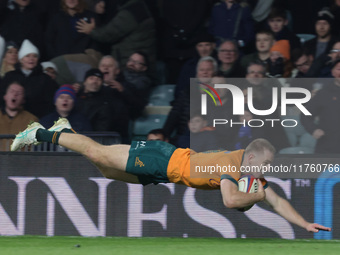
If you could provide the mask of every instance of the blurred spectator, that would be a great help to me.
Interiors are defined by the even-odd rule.
[[[176,145],[178,137],[182,135],[188,134],[188,122],[190,118],[190,108],[198,107],[198,102],[200,99],[199,84],[192,84],[193,87],[187,86],[185,88],[180,94],[178,98],[174,100],[174,103],[172,108],[163,127],[166,136],[170,138],[174,131],[175,135],[171,142]],[[197,65],[197,73],[196,78],[198,78],[198,82],[209,83],[214,74],[217,72],[217,63],[215,59],[209,56],[200,59]]]
[[[88,119],[83,115],[78,112],[74,109],[76,101],[76,94],[71,85],[62,85],[56,92],[54,97],[55,111],[41,118],[39,122],[46,128],[50,128],[54,123],[56,121],[61,117],[68,119],[73,129],[77,132],[92,131],[91,125]]]
[[[274,34],[277,41],[282,40],[288,40],[289,42],[290,49],[291,51],[295,49],[295,48],[299,48],[301,47],[301,43],[299,38],[292,32],[288,29],[287,25],[288,23],[287,14],[286,10],[279,8],[274,7],[271,11],[268,16],[268,25],[270,29]]]
[[[160,6],[159,11],[160,20],[155,24],[158,25],[158,33],[160,36],[159,45],[160,43],[160,58],[166,63],[167,79],[166,83],[171,84],[175,84],[177,83],[182,65],[189,59],[195,56],[195,52],[196,36],[203,30],[204,30],[210,14],[212,5],[212,0],[162,0],[155,3]]]
[[[196,72],[197,64],[200,58],[208,56],[214,56],[215,54],[215,40],[213,36],[205,32],[200,34],[199,33],[196,43],[196,51],[197,53],[195,57],[191,58],[185,62],[181,69],[178,81],[175,90],[175,98],[177,98],[182,90],[185,89],[186,86],[190,86],[190,78],[192,78],[196,77]]]
[[[256,33],[256,52],[246,55],[241,59],[241,64],[243,68],[247,68],[249,64],[249,63],[259,61],[267,65],[270,55],[270,50],[273,45],[275,41],[274,35],[271,31],[267,30],[262,30]]]
[[[104,80],[106,85],[113,89],[118,97],[123,99],[129,111],[131,119],[134,119],[140,116],[148,102],[149,91],[151,87],[151,81],[146,72],[149,66],[148,56],[142,52],[134,52],[130,57],[127,63],[120,76],[118,75],[120,72],[117,61],[112,57],[104,57],[101,61],[99,65],[99,69],[104,73]]]
[[[22,43],[26,39],[30,40],[39,50],[41,55],[43,55],[44,44],[43,41],[43,15],[40,8],[34,3],[30,0],[16,0],[8,2],[8,8],[2,25],[0,28],[0,34],[4,37],[5,41],[14,41],[20,47]]]
[[[11,71],[15,70],[15,64],[18,63],[18,46],[13,42],[7,42],[5,47],[4,54],[1,64],[1,68],[0,75],[2,79],[5,75],[7,73]]]
[[[61,0],[62,9],[52,17],[47,27],[45,37],[45,45],[48,59],[67,54],[71,54],[84,53],[86,49],[93,48],[91,49],[96,49],[96,46],[89,35],[83,33],[77,32],[76,25],[79,20],[83,20],[85,22],[89,22],[95,17],[95,13],[86,9],[86,5],[85,0]]]
[[[293,67],[290,61],[290,50],[289,41],[287,40],[280,40],[275,42],[275,43],[270,50],[270,57],[268,61],[268,71],[267,76],[272,77],[280,78],[281,77],[291,77],[291,74]]]
[[[26,110],[30,112],[40,118],[50,112],[54,109],[53,102],[53,97],[55,92],[58,88],[58,85],[47,75],[43,73],[41,65],[38,64],[39,56],[39,51],[29,40],[25,40],[22,45],[19,51],[18,56],[21,65],[17,65],[15,70],[7,73],[4,78],[1,84],[3,93],[5,87],[14,81],[20,82],[25,88],[26,100],[25,106]]]
[[[315,96],[308,102],[306,106],[308,110],[312,115],[308,116],[301,114],[301,121],[306,130],[318,141],[315,148],[315,153],[340,153],[340,149],[339,145],[340,141],[340,134],[339,130],[340,124],[340,117],[339,113],[340,109],[340,60],[336,60],[333,65],[331,71],[332,74],[335,79],[331,79],[328,84],[324,84],[323,88],[317,92]]]
[[[340,34],[340,1],[338,0],[333,0],[331,1],[332,3],[330,7],[330,10],[334,16],[334,20],[332,34],[339,36]]]
[[[215,4],[212,10],[211,17],[209,25],[209,32],[215,37],[217,45],[218,46],[226,40],[235,40],[240,48],[245,46],[254,39],[254,22],[252,18],[250,8],[243,3],[237,3],[240,1],[232,0],[225,0]]]
[[[5,50],[5,46],[6,44],[4,39],[0,34],[0,61],[2,61],[3,55]]]
[[[5,106],[1,108],[0,115],[0,134],[16,134],[23,130],[32,121],[38,121],[38,118],[29,112],[24,110],[23,106],[25,102],[25,89],[20,83],[14,82],[7,87],[6,92],[4,96]],[[0,151],[9,150],[9,146],[11,143],[10,139],[0,139]]]
[[[254,119],[254,115],[245,107],[244,114],[239,116],[239,122],[244,123],[238,127],[236,126],[237,130],[238,128],[237,134],[235,137],[234,144],[235,142],[234,150],[238,150],[246,148],[249,144],[251,142],[255,139],[260,138],[264,138],[264,128],[262,127],[252,127],[248,125],[248,121]]]
[[[86,72],[82,90],[80,90],[78,94],[76,106],[76,110],[83,114],[84,116],[88,118],[94,131],[116,131],[120,133],[125,132],[128,124],[120,119],[124,118],[127,114],[126,109],[119,103],[119,99],[112,97],[111,89],[102,85],[103,83],[103,76],[102,72],[98,69],[91,69]]]
[[[149,57],[152,64],[155,60],[155,34],[154,21],[144,1],[138,0],[120,0],[118,4],[118,12],[108,23],[101,27],[97,27],[94,18],[89,21],[81,20],[77,21],[77,28],[78,32],[87,34],[96,41],[104,43],[111,43],[111,55],[123,65],[125,65],[131,55],[132,54],[137,51],[144,51]]]
[[[154,129],[150,131],[149,132],[147,136],[147,139],[145,140],[150,141],[160,141],[169,142],[169,141],[164,132],[163,129]]]
[[[302,78],[309,77],[308,72],[309,71],[314,59],[313,55],[307,49],[303,48],[304,49],[295,49],[292,54],[292,62],[294,65],[294,66],[298,71],[296,75],[295,74],[295,78]]]
[[[218,145],[215,137],[213,133],[213,128],[207,126],[207,122],[204,117],[199,112],[191,114],[188,124],[188,133],[179,137],[177,142],[177,146],[181,148],[190,148],[197,152],[201,152],[211,150],[216,150]]]
[[[337,40],[336,36],[335,36],[331,34],[334,20],[334,16],[328,9],[324,9],[320,11],[319,10],[315,24],[316,38],[310,40],[304,43],[304,47],[308,49],[315,59],[317,58],[324,53],[329,52],[331,48],[333,45]]]
[[[58,69],[54,63],[49,61],[45,61],[47,62],[42,62],[41,65],[43,69],[43,72],[50,76],[52,78],[50,79],[56,80],[58,72]]]
[[[340,41],[337,41],[333,46],[331,50],[330,51],[323,54],[318,58],[314,60],[308,72],[309,76],[314,77],[332,77],[331,70],[334,63],[339,59],[340,59]]]
[[[222,43],[218,49],[218,59],[220,62],[219,72],[225,77],[233,78],[238,77],[244,77],[245,71],[242,67],[239,62],[239,54],[238,47],[235,41],[227,40],[226,41]]]

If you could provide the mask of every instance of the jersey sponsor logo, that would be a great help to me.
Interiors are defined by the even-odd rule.
[[[140,157],[136,157],[135,162],[135,166],[143,167],[146,165],[138,158]]]

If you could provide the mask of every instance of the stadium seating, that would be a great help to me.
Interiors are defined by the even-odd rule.
[[[308,41],[316,37],[314,36],[316,35],[310,34],[297,34],[297,35],[300,39],[301,43],[303,44]]]
[[[314,153],[314,149],[309,147],[290,147],[282,149],[279,152],[279,154],[312,154]]]
[[[156,87],[152,90],[149,99],[149,105],[152,106],[169,106],[174,99],[174,95],[175,85],[173,84],[164,84]]]

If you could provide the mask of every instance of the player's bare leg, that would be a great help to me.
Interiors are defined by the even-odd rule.
[[[40,124],[36,122],[31,124],[23,131],[18,134],[11,145],[11,151],[15,151],[19,150],[26,145],[37,144],[41,142],[50,142],[58,144],[83,155],[89,159],[101,172],[105,177],[132,183],[139,183],[138,178],[134,175],[130,174],[126,172],[126,167],[129,154],[130,145],[118,145],[104,146],[83,135],[75,134],[67,119],[61,117],[48,131]]]

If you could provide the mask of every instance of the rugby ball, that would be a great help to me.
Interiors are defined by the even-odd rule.
[[[256,178],[255,178],[251,175],[245,175],[240,178],[238,182],[238,189],[240,192],[249,193],[256,193],[258,190],[258,183]],[[238,210],[243,212],[248,210],[252,208],[253,204],[249,206],[244,208],[239,208]]]

